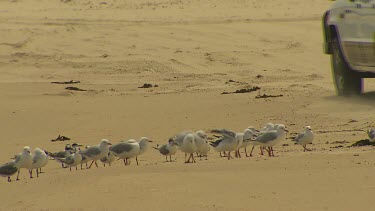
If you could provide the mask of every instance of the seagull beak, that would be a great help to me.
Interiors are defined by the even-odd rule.
[[[108,143],[108,145],[113,145],[110,143]]]
[[[286,132],[290,132],[286,129],[285,130]]]
[[[154,142],[152,140],[148,140],[150,142]]]

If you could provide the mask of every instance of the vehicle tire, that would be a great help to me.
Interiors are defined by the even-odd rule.
[[[335,86],[337,95],[342,96],[358,95],[362,93],[363,87],[363,79],[359,77],[357,73],[351,70],[345,60],[341,51],[339,43],[336,37],[332,42],[332,55],[331,59],[333,79]]]

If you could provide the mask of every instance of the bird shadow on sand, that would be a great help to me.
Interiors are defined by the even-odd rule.
[[[351,96],[336,96],[336,95],[325,97],[325,99],[333,101],[337,101],[345,103],[355,104],[364,105],[374,105],[375,101],[375,91],[370,91],[372,92],[366,92],[359,95]]]

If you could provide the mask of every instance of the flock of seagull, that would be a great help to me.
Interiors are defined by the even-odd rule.
[[[259,146],[261,156],[266,151],[269,156],[274,156],[273,146],[277,145],[285,139],[285,132],[288,132],[283,124],[278,124],[268,123],[261,131],[257,130],[251,126],[247,128],[242,132],[236,133],[226,129],[216,129],[209,131],[215,140],[210,140],[207,135],[203,130],[194,131],[186,131],[176,134],[168,140],[168,143],[161,146],[153,147],[159,151],[161,155],[164,155],[167,162],[172,162],[172,156],[179,150],[185,153],[185,163],[196,163],[194,155],[207,158],[208,153],[212,147],[215,151],[219,152],[221,157],[226,157],[229,161],[232,157],[231,153],[233,152],[235,157],[241,158],[240,149],[244,148],[246,157],[251,157],[255,146]],[[33,178],[33,170],[35,169],[37,177],[42,173],[42,168],[46,166],[50,157],[61,164],[63,168],[69,168],[71,172],[72,167],[83,169],[83,163],[88,170],[94,164],[98,167],[97,161],[99,160],[105,165],[111,165],[112,162],[122,159],[125,166],[130,164],[130,159],[135,158],[137,165],[139,164],[138,160],[138,156],[142,155],[147,149],[151,140],[143,136],[137,141],[133,139],[112,144],[107,139],[102,139],[98,145],[92,146],[87,146],[82,151],[79,144],[66,145],[65,150],[57,152],[50,152],[37,148],[31,153],[30,147],[25,146],[22,152],[15,156],[13,160],[0,166],[0,176],[7,177],[9,183],[12,176],[17,173],[17,179],[18,181],[21,168],[28,169],[30,178]],[[305,126],[304,130],[293,139],[295,143],[301,145],[305,151],[310,151],[306,146],[312,143],[314,138],[314,134],[310,126]],[[370,141],[375,141],[375,129],[369,129],[367,132]],[[246,148],[252,146],[251,152],[248,154]]]

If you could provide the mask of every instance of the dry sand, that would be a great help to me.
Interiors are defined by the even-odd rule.
[[[202,129],[225,128],[240,131],[249,126],[261,127],[270,121],[287,124],[290,137],[301,131],[305,125],[311,125],[316,134],[315,144],[309,146],[314,151],[303,153],[302,147],[293,145],[288,138],[286,142],[289,146],[276,146],[276,157],[270,158],[257,154],[251,158],[227,160],[211,150],[208,161],[199,161],[195,164],[183,164],[183,154],[179,151],[176,162],[165,163],[164,158],[151,148],[141,159],[140,165],[123,166],[122,162],[117,162],[112,166],[70,172],[52,160],[39,178],[29,179],[26,171],[22,169],[20,181],[8,183],[5,179],[0,180],[0,210],[374,210],[373,197],[375,193],[375,153],[372,147],[347,148],[351,143],[366,138],[365,130],[374,124],[375,82],[366,79],[366,93],[358,98],[340,98],[335,96],[330,71],[330,57],[322,52],[321,16],[331,2],[324,0],[301,1],[297,0],[212,0],[208,1],[140,0],[81,0],[0,0],[0,87],[1,163],[6,162],[26,145],[53,151],[61,150],[66,142],[51,142],[59,133],[86,145],[93,145],[106,138],[115,143],[120,140],[147,136],[161,144],[174,134],[185,129]],[[81,80],[73,86],[88,90],[83,92],[65,90],[68,85],[50,84],[51,81]],[[251,93],[222,95],[221,93],[257,86],[262,90]],[[257,94],[284,95],[278,98],[254,99]],[[145,83],[158,84],[155,88],[139,89]],[[349,143],[334,144],[343,140]]]

